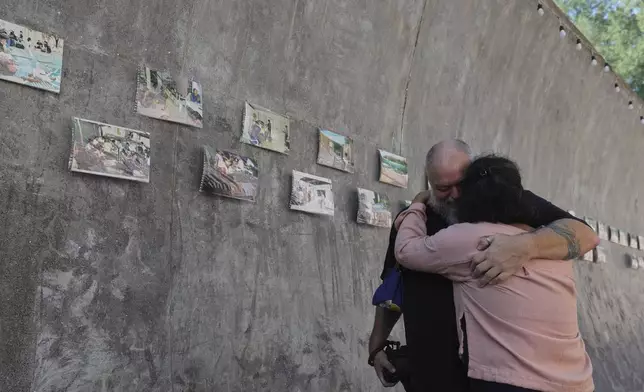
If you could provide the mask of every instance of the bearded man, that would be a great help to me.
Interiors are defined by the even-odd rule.
[[[402,269],[404,326],[411,377],[403,383],[407,392],[464,392],[468,390],[466,368],[459,355],[459,346],[452,283],[444,276]],[[478,277],[481,285],[496,284],[509,278],[525,264],[534,259],[573,260],[597,246],[599,240],[593,230],[582,221],[527,190],[521,196],[521,223],[538,229],[531,232],[514,236],[500,235],[481,238],[478,253],[472,259],[473,276]],[[462,140],[447,140],[434,145],[426,155],[426,174],[432,191],[427,210],[427,235],[432,235],[456,222],[454,202],[460,195],[459,184],[465,169],[472,160],[470,147]],[[377,307],[369,345],[369,363],[373,365],[378,377],[385,388],[394,386],[383,377],[384,369],[395,374],[396,370],[383,350],[389,335],[402,313]],[[381,279],[396,265],[394,253],[396,231],[393,227]]]

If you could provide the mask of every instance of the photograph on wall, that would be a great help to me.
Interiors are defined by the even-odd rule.
[[[367,189],[358,188],[358,200],[359,202],[357,218],[357,222],[361,224],[365,224],[374,226],[390,228],[392,224],[392,215],[390,211],[390,203],[386,195],[380,194]]]
[[[217,150],[204,146],[203,168],[200,188],[199,191],[215,195],[247,201],[255,202],[258,189],[258,167],[256,162],[251,158],[242,156],[233,152]]]
[[[184,78],[174,78],[166,71],[153,70],[146,66],[140,66],[137,77],[136,107],[139,114],[158,119],[202,128],[203,119],[202,100],[202,89],[200,84],[195,81]]]
[[[628,247],[629,245],[628,237],[627,233],[623,230],[619,230],[619,244],[623,246]]]
[[[594,249],[595,260],[593,260],[597,263],[606,263],[608,259],[607,256],[606,252],[604,248],[599,246]]]
[[[620,243],[619,238],[619,230],[611,226],[609,226],[609,241],[618,244]]]
[[[54,35],[33,30],[26,27],[8,22],[0,19],[0,79],[37,88],[56,93],[60,92],[63,58],[64,40]]]
[[[150,169],[150,137],[149,133],[131,129],[73,117],[72,151],[69,162],[69,167],[71,171],[79,172],[149,183]]]
[[[290,209],[316,214],[334,216],[334,201],[331,180],[324,178],[293,170],[292,189],[290,200]]]
[[[383,150],[379,150],[380,160],[380,176],[379,181],[402,188],[407,188],[408,178],[408,172],[407,159],[398,155],[387,152]]]
[[[590,251],[584,254],[582,258],[583,258],[583,260],[592,262],[594,259],[594,250],[590,250]]]
[[[638,236],[638,249],[640,250],[644,250],[644,236]]]
[[[354,173],[353,140],[347,137],[325,129],[319,129],[319,139],[318,164],[334,168],[345,172]]]
[[[242,136],[240,141],[258,147],[286,154],[288,154],[290,147],[289,135],[290,129],[290,122],[287,117],[277,114],[269,110],[245,102]]]
[[[634,269],[639,269],[640,266],[639,259],[636,255],[631,254],[627,254],[626,256],[627,260],[627,264],[629,268]]]
[[[605,240],[609,240],[609,230],[607,225],[603,223],[598,221],[597,224],[597,230],[598,228],[597,234],[600,239]]]
[[[632,234],[628,234],[629,242],[629,247],[634,249],[638,249],[638,240],[636,235]]]

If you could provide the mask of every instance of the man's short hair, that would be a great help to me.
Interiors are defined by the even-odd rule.
[[[441,150],[445,148],[450,147],[456,150],[464,153],[471,157],[472,156],[471,149],[467,143],[459,139],[450,139],[452,140],[447,140],[437,143],[431,147],[426,156],[426,168],[431,167],[434,163],[435,158]]]

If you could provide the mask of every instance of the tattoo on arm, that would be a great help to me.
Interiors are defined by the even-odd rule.
[[[567,253],[564,260],[568,260],[575,259],[580,257],[580,244],[578,240],[575,235],[574,231],[572,230],[564,224],[558,223],[555,222],[547,226],[549,228],[557,234],[565,239],[567,244]]]

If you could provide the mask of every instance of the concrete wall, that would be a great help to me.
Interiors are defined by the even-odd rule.
[[[590,66],[588,51],[575,52],[573,38],[560,40],[556,18],[537,15],[534,1],[401,0],[384,2],[329,0],[270,0],[47,1],[7,0],[3,7],[4,19],[61,35],[67,40],[60,96],[0,81],[0,296],[0,391],[375,391],[381,389],[365,359],[373,311],[369,303],[383,259],[388,230],[356,226],[357,186],[385,192],[394,200],[410,199],[423,186],[422,161],[427,148],[440,139],[458,135],[480,150],[505,152],[519,161],[530,188],[558,204],[632,232],[644,233],[638,201],[644,185],[639,159],[644,146],[638,110],[628,111],[625,95],[614,92],[612,76]],[[580,321],[594,363],[597,391],[641,391],[644,380],[637,370],[643,351],[644,273],[625,269],[623,248],[607,245],[611,258],[607,265],[578,262]],[[149,131],[152,135],[153,168],[149,185],[69,173],[66,168],[71,139],[71,115]],[[136,67],[141,61],[199,78],[204,88],[205,127],[199,131],[134,114]],[[237,150],[257,158],[261,169],[259,202],[251,204],[203,196],[197,193],[203,144]],[[292,116],[291,154],[287,157],[238,143],[244,99]],[[335,190],[336,216],[330,219],[287,211],[292,169],[332,178]],[[358,172],[352,176],[315,164],[317,125],[353,136]],[[410,189],[406,191],[377,183],[377,147],[404,154],[410,159]]]

